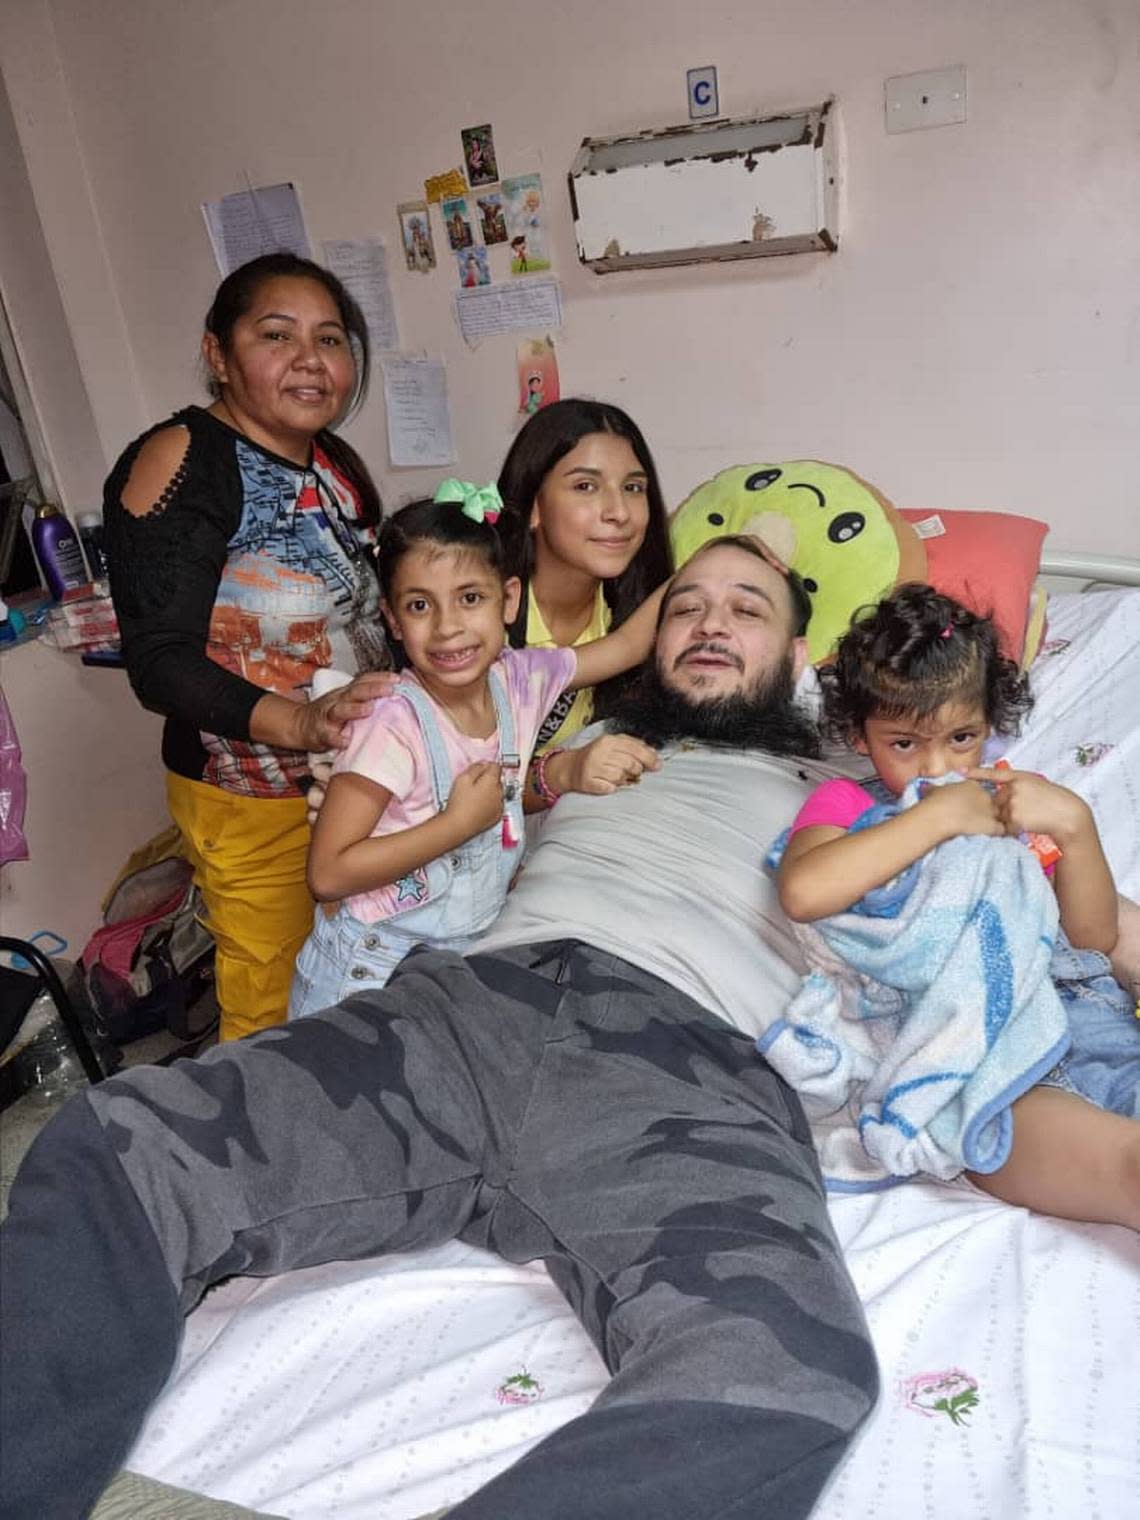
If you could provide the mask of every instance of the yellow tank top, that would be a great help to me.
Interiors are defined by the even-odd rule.
[[[573,693],[565,693],[540,729],[536,753],[564,744],[591,721],[593,712],[592,688],[585,688]],[[546,625],[532,590],[528,588],[527,641],[529,647],[546,648],[557,647]],[[593,616],[574,643],[576,647],[604,636],[609,630],[611,613],[599,584]]]

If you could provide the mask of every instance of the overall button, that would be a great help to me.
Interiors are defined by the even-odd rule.
[[[368,968],[358,965],[351,968],[350,975],[353,979],[360,980],[368,978],[370,974]]]
[[[363,948],[370,951],[378,948],[381,943],[380,937],[375,934],[368,934],[363,941]]]
[[[454,870],[458,870],[461,865],[461,857],[458,855],[453,855],[450,859],[450,865]]]

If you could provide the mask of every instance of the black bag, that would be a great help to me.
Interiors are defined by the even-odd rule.
[[[120,878],[105,907],[104,926],[94,934],[81,955],[91,996],[103,1027],[117,1044],[131,1042],[164,1029],[183,1040],[198,1039],[217,1021],[212,1009],[205,1027],[195,1027],[194,1009],[212,990],[214,974],[214,942],[203,921],[201,897],[192,880],[192,868],[182,856],[172,855],[152,862]]]

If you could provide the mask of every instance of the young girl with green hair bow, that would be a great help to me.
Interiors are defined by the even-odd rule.
[[[337,761],[314,831],[308,867],[309,886],[318,903],[313,929],[297,960],[288,1017],[301,1017],[338,1002],[352,992],[383,985],[398,962],[418,943],[464,953],[498,916],[523,851],[523,784],[540,726],[562,691],[596,684],[638,665],[650,652],[661,593],[654,594],[614,633],[575,648],[510,649],[504,631],[516,616],[522,587],[516,576],[504,576],[503,548],[495,525],[502,507],[497,489],[449,479],[431,500],[416,501],[384,522],[378,544],[383,612],[403,670],[394,694],[375,703],[370,717],[357,721]],[[575,753],[575,763],[559,770],[564,790],[608,791],[659,764],[649,747],[627,736],[609,735]]]

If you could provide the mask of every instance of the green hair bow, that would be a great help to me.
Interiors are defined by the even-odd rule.
[[[503,503],[497,486],[493,483],[481,487],[452,477],[443,481],[436,490],[433,499],[436,503],[459,503],[464,515],[476,522],[495,523],[503,510]]]

